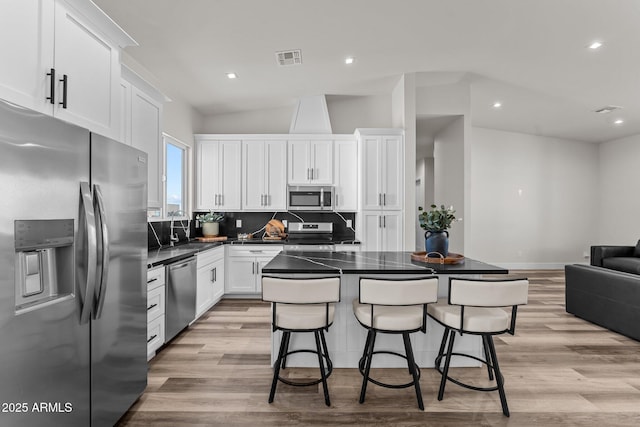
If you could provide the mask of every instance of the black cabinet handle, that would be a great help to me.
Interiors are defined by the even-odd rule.
[[[149,343],[158,336],[156,335],[158,334],[151,336],[147,341],[147,343]]]
[[[55,75],[55,69],[51,68],[49,73],[45,74],[50,77],[50,92],[48,97],[46,97],[46,100],[49,100],[51,104],[55,104],[55,82],[56,84]]]
[[[152,309],[158,305],[159,304],[153,304],[147,308],[148,311]]]
[[[154,282],[158,280],[158,278],[156,277],[152,279],[147,281],[148,284]]]
[[[63,101],[58,104],[62,105],[62,108],[66,109],[67,107],[67,96],[68,76],[64,74],[62,79],[59,81],[63,83],[63,91],[62,100]]]

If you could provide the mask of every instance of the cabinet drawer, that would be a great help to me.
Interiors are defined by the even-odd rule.
[[[224,246],[219,246],[221,247],[214,248],[197,254],[197,267],[200,268],[216,261],[224,258]]]
[[[254,245],[250,246],[246,245],[230,246],[228,256],[247,257],[275,257],[278,253],[282,251],[283,247],[282,245],[273,246],[269,245]]]
[[[162,287],[157,287],[148,292],[147,297],[147,321],[149,322],[156,319],[159,316],[164,315],[165,311],[165,286],[160,286]]]
[[[148,270],[147,275],[147,290],[149,291],[165,284],[165,267],[161,266]]]
[[[161,347],[164,343],[165,337],[165,316],[163,315],[148,323],[147,330],[147,348],[148,358],[152,357],[157,349]]]

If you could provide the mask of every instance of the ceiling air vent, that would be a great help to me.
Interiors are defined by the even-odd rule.
[[[300,48],[295,50],[291,50],[287,51],[276,52],[276,56],[277,60],[279,66],[284,66],[301,65],[302,61],[301,52]]]
[[[596,113],[603,114],[607,114],[619,109],[623,108],[619,106],[608,105],[608,106],[603,107],[593,111]]]

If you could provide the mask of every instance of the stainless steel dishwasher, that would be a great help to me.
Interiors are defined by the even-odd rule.
[[[193,321],[195,317],[196,303],[196,257],[192,257],[168,265],[168,282],[166,288],[165,327],[165,342],[169,342],[173,338]]]

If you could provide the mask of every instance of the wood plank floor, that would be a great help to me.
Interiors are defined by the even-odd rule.
[[[257,300],[223,300],[158,354],[150,363],[148,386],[143,396],[120,421],[119,426],[238,426],[363,425],[407,426],[418,425],[450,426],[467,425],[494,426],[640,426],[640,343],[567,314],[564,308],[564,272],[555,271],[519,271],[512,274],[531,279],[529,304],[519,309],[516,336],[503,335],[495,340],[498,356],[503,373],[511,418],[502,416],[498,394],[474,392],[448,383],[443,402],[436,401],[440,375],[433,369],[422,369],[421,384],[425,406],[424,412],[417,408],[413,389],[392,390],[369,385],[365,404],[358,404],[361,375],[354,369],[336,369],[329,379],[332,407],[325,407],[321,387],[295,388],[279,384],[274,404],[267,403],[272,371],[270,364],[269,306]],[[486,370],[477,368],[457,368],[453,374],[463,378],[478,378],[482,383]],[[386,369],[375,372],[380,379],[406,379],[406,369]],[[317,377],[317,369],[287,369],[291,377]]]

